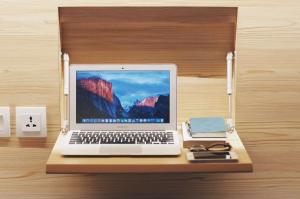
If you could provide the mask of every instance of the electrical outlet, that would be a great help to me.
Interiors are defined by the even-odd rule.
[[[45,137],[47,136],[46,117],[46,107],[16,107],[16,129],[17,137]]]
[[[39,114],[25,114],[21,116],[22,124],[22,131],[25,132],[40,132],[41,130],[41,115]]]
[[[9,107],[0,107],[0,137],[10,137],[10,111]]]

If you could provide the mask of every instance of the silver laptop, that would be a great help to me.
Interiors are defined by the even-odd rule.
[[[172,64],[149,64],[145,65],[135,64],[116,65],[106,64],[95,64],[89,65],[74,64],[70,66],[70,101],[69,99],[70,130],[64,138],[64,144],[62,148],[62,155],[152,155],[179,155],[181,151],[177,131],[176,85],[177,71],[176,65]]]

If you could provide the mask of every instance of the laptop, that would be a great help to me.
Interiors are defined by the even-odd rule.
[[[69,108],[70,130],[64,137],[64,143],[61,153],[66,156],[79,155],[86,156],[133,156],[179,155],[181,151],[177,131],[176,85],[177,71],[176,65],[172,64],[84,64],[74,64],[70,66],[70,89]]]

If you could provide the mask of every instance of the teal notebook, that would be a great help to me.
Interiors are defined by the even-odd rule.
[[[227,126],[223,117],[200,117],[198,118],[191,118],[190,121],[190,130],[191,136],[195,138],[199,138],[204,137],[202,138],[215,137],[226,137]]]

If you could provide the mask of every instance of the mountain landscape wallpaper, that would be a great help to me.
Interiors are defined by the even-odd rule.
[[[77,123],[94,123],[95,121],[90,119],[96,119],[97,123],[102,121],[98,119],[110,119],[112,121],[121,122],[118,120],[133,122],[139,119],[143,122],[151,123],[158,122],[169,123],[170,105],[170,76],[169,71],[127,71],[106,71],[77,71],[76,78],[76,119]]]

